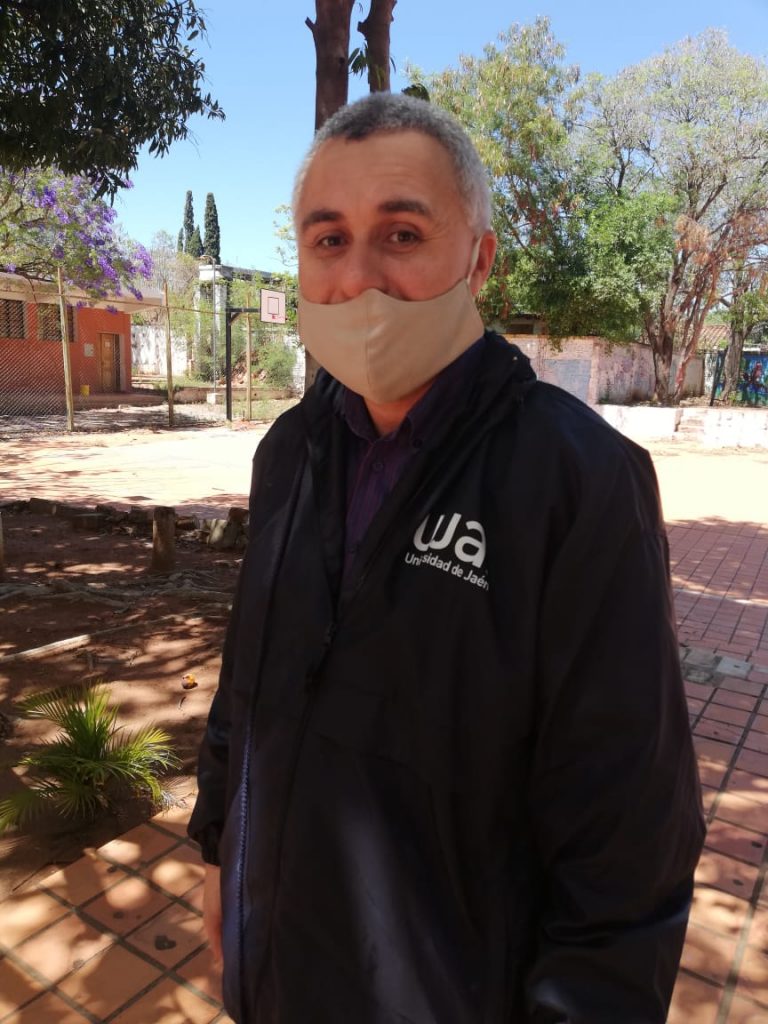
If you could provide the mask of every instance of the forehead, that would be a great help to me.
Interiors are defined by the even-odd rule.
[[[322,144],[309,164],[298,201],[298,210],[300,222],[315,208],[330,208],[342,211],[358,206],[379,206],[391,199],[412,199],[437,210],[447,206],[453,208],[461,203],[454,167],[447,151],[435,138],[415,131],[377,133],[360,140],[333,138]]]

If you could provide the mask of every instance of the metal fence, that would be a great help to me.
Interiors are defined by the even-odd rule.
[[[64,413],[66,409],[66,397],[63,349],[59,306],[51,302],[30,303],[18,298],[0,298],[0,415],[24,414],[44,417]],[[75,309],[70,306],[67,310],[69,328],[74,339]]]
[[[20,287],[18,296],[4,283],[0,297],[0,438],[34,431],[95,430],[131,428],[142,425],[180,427],[228,421],[270,419],[302,391],[304,354],[290,325],[261,322],[257,291],[252,304],[232,308],[225,295],[201,292],[191,304],[172,303],[160,296],[152,304],[144,301],[137,314],[135,301],[118,299],[95,306],[77,295],[64,293],[66,343],[62,341],[61,305],[49,291],[33,295]]]

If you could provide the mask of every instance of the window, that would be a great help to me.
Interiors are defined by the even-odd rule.
[[[39,340],[48,341],[61,341],[60,314],[58,304],[45,303],[37,305],[38,336]],[[75,328],[74,307],[67,305],[68,334],[70,343],[75,340]]]
[[[18,339],[26,337],[25,327],[24,304],[21,300],[0,299],[0,338]]]

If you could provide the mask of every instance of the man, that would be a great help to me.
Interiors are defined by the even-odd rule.
[[[200,762],[198,801],[189,827],[207,862],[205,922],[216,953],[222,935],[225,1003],[237,1024],[663,1024],[675,978],[703,831],[698,786],[678,662],[664,535],[651,459],[574,398],[537,380],[522,352],[483,328],[473,302],[490,271],[496,249],[484,170],[466,135],[447,114],[408,97],[377,94],[341,110],[319,132],[295,188],[302,340],[325,368],[300,405],[276,421],[254,458],[249,540]]]

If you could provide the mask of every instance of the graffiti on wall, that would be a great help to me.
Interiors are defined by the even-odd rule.
[[[768,406],[768,351],[743,354],[741,362],[738,385],[732,397],[736,401],[742,404],[755,407],[761,407]],[[715,400],[721,398],[723,385],[723,371],[726,351],[722,350],[717,355],[717,362],[715,370],[715,378],[716,384],[714,394]]]

